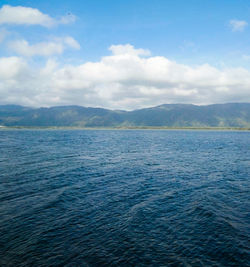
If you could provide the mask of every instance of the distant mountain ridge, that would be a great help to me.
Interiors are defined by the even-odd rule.
[[[115,110],[77,106],[59,106],[47,108],[32,108],[15,105],[0,105],[0,125],[5,126],[32,126],[43,127],[56,126],[61,127],[65,126],[80,127],[250,127],[250,103],[230,103],[226,104],[217,104],[200,106],[189,104],[164,104],[159,106],[131,111]]]

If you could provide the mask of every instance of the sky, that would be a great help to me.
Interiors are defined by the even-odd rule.
[[[52,0],[21,1],[15,0],[0,0],[0,104],[15,104],[36,107],[44,107],[64,105],[76,105],[130,110],[170,103],[184,103],[201,105],[208,104],[234,102],[250,102],[250,0],[244,0],[119,0]]]

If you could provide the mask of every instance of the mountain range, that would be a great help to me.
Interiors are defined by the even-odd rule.
[[[135,110],[134,111],[112,110],[107,109],[77,106],[59,106],[47,108],[34,108],[15,105],[0,105],[0,126],[21,126],[48,127],[52,126],[61,127],[125,127],[203,127],[235,127],[246,128],[250,127],[250,103],[228,103],[224,104],[203,105],[201,106],[189,104],[165,104],[154,107]]]

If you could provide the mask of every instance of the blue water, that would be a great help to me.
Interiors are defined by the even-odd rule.
[[[0,266],[250,266],[250,145],[250,132],[224,131],[205,131],[111,130],[71,131],[20,130],[16,131],[0,131]]]

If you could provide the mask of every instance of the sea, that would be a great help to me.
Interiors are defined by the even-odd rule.
[[[250,131],[176,130],[0,130],[0,266],[145,266],[250,266]]]

